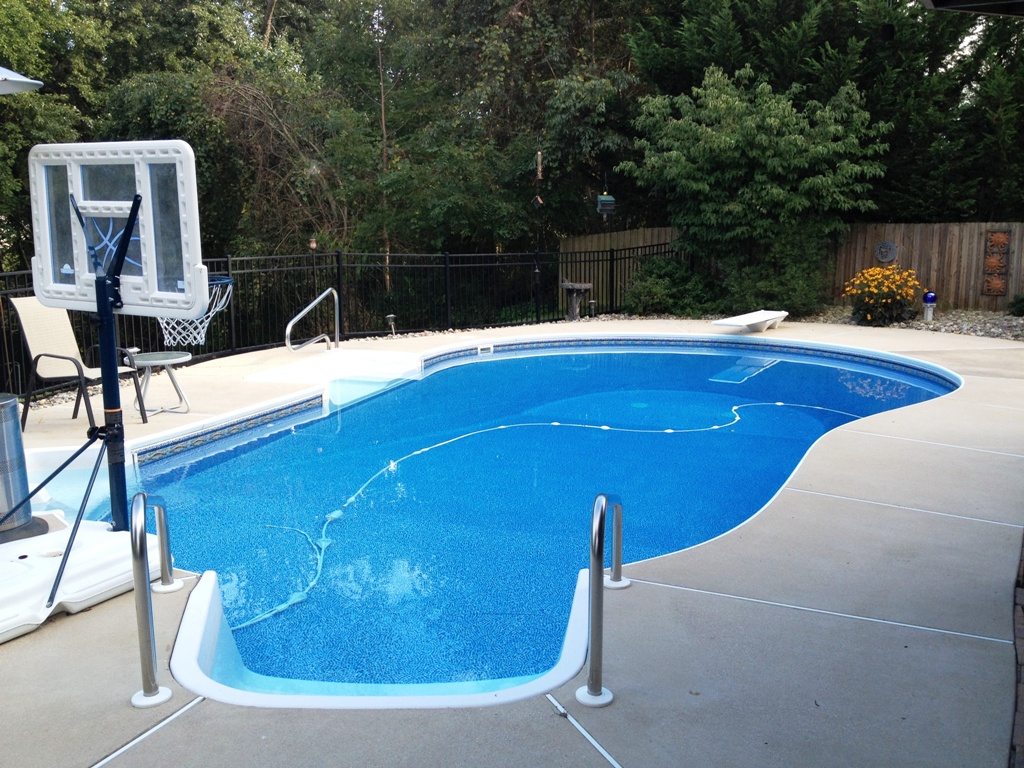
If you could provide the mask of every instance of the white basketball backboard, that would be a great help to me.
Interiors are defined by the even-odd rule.
[[[29,154],[30,187],[35,254],[32,260],[34,292],[44,305],[96,312],[95,279],[109,267],[136,194],[143,200],[120,278],[120,293],[124,306],[114,311],[125,314],[159,317],[194,318],[205,313],[209,300],[207,273],[202,263],[194,156],[191,147],[181,140],[37,145]]]

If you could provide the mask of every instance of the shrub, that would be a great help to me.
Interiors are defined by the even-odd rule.
[[[1010,300],[1007,309],[1007,313],[1013,316],[1020,317],[1024,317],[1024,294],[1018,294]]]
[[[883,267],[872,267],[861,270],[855,277],[845,284],[844,295],[851,298],[853,307],[852,319],[859,325],[885,326],[905,320],[913,319],[917,313],[916,305],[922,287],[912,269],[902,269],[897,265],[893,264]]]
[[[642,316],[660,314],[697,317],[709,311],[709,289],[706,281],[702,276],[691,271],[678,259],[664,258],[654,258],[637,273],[624,293],[623,300],[623,309],[628,313]]]
[[[783,309],[788,311],[791,318],[813,315],[826,303],[831,279],[821,260],[813,257],[814,253],[823,252],[826,245],[818,243],[816,247],[787,246],[783,241],[773,245],[771,251],[756,263],[734,269],[725,273],[722,278],[724,293],[721,303],[721,310],[732,315],[757,309]]]

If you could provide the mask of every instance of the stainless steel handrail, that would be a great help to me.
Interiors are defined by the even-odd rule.
[[[140,492],[134,496],[131,505],[131,541],[136,612],[143,688],[131,698],[132,705],[138,708],[157,706],[172,698],[169,688],[159,686],[157,680],[155,635],[150,580],[146,523],[146,494]]]
[[[181,589],[184,583],[181,579],[175,579],[173,575],[173,563],[167,519],[164,507],[153,503],[152,507],[155,513],[155,526],[158,539],[160,566],[160,582],[151,585],[152,591],[162,593],[172,592]]]
[[[620,589],[628,587],[631,583],[629,579],[622,577],[622,508],[620,503],[612,504],[613,517],[612,526],[612,563],[610,575],[604,578],[604,587],[610,589]]]
[[[334,346],[339,347],[340,309],[340,301],[337,291],[333,288],[328,288],[323,292],[287,324],[285,338],[286,347],[291,351],[296,351],[316,342],[323,340],[327,342],[329,349],[331,344],[331,338],[326,334],[321,334],[298,345],[292,345],[291,340],[291,332],[295,324],[307,314],[329,295],[333,295],[334,301]]]
[[[618,574],[621,583],[621,523],[622,507],[618,500],[611,500],[604,494],[599,494],[594,501],[590,541],[589,586],[589,659],[588,684],[576,690],[576,699],[582,704],[593,707],[607,706],[613,699],[613,693],[602,686],[603,660],[603,591],[605,584],[603,563],[605,526],[607,509],[611,507],[616,518],[617,535],[613,534],[612,579]],[[620,586],[628,586],[628,581]]]

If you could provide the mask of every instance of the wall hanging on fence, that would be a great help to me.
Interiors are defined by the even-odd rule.
[[[898,250],[898,246],[892,241],[886,240],[878,243],[875,247],[875,258],[882,263],[889,263],[895,260]]]
[[[1009,259],[1010,230],[988,230],[986,238],[984,261],[984,272],[982,294],[990,296],[1003,296],[1007,294],[1007,275]]]

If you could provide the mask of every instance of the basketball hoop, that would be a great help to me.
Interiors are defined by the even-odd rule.
[[[226,308],[232,296],[234,279],[227,276],[210,275],[208,279],[209,289],[209,305],[205,314],[195,319],[167,318],[158,318],[162,329],[165,345],[169,347],[201,345],[205,343],[207,330],[214,315]]]

